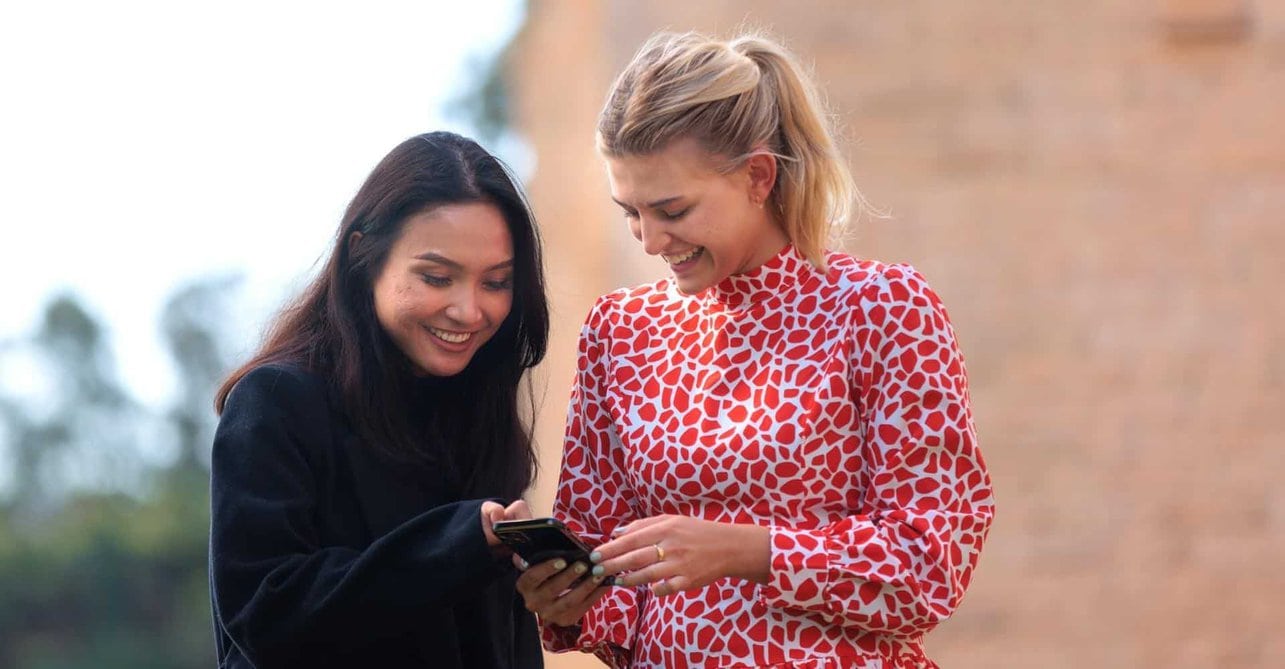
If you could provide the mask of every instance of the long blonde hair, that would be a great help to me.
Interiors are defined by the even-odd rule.
[[[721,168],[730,172],[756,152],[774,155],[778,164],[777,177],[769,202],[793,244],[816,268],[825,269],[825,248],[833,235],[845,225],[854,201],[861,201],[850,173],[835,144],[818,93],[796,58],[777,42],[759,35],[744,35],[723,43],[696,32],[654,34],[640,49],[615,82],[599,118],[597,133],[598,150],[605,156],[643,155],[662,150],[674,140],[691,137],[710,153],[726,161]]]

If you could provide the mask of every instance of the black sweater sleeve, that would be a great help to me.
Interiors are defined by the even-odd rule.
[[[315,470],[326,449],[337,448],[321,380],[297,370],[261,367],[243,377],[228,397],[215,437],[212,458],[211,564],[215,610],[224,631],[248,659],[260,666],[288,657],[296,658],[342,649],[358,639],[369,640],[392,633],[389,626],[424,624],[433,610],[448,607],[479,590],[501,573],[486,544],[480,521],[480,499],[444,505],[415,516],[363,549],[322,545],[315,519],[318,477]]]

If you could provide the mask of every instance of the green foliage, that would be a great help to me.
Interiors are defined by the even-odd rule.
[[[71,296],[58,297],[48,305],[40,329],[23,348],[47,369],[52,391],[45,400],[0,395],[0,433],[11,456],[14,485],[0,504],[0,669],[142,668],[179,669],[214,665],[206,563],[208,528],[208,452],[215,420],[211,404],[214,387],[229,366],[218,327],[223,321],[234,280],[224,279],[196,284],[174,294],[162,317],[162,332],[180,378],[175,404],[157,415],[132,402],[116,377],[100,324]],[[143,434],[163,435],[175,456],[168,464],[150,463],[138,453]],[[82,472],[69,461],[114,468],[115,472]]]

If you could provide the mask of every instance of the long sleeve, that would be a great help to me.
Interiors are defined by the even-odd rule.
[[[609,298],[602,298],[591,313],[579,339],[576,378],[569,405],[561,473],[553,514],[592,545],[606,541],[613,529],[638,517],[628,497],[629,485],[624,475],[628,470],[606,398],[606,385],[612,382],[607,366],[606,319],[605,311],[610,305]],[[612,587],[610,593],[591,608],[577,626],[563,627],[543,624],[542,637],[545,647],[552,651],[580,650],[592,652],[611,667],[626,666],[637,628],[640,608],[651,594],[644,588]]]
[[[861,291],[861,305],[854,315],[853,384],[866,470],[857,479],[866,485],[858,513],[817,529],[772,528],[770,580],[759,592],[763,602],[770,606],[818,613],[835,624],[909,637],[925,633],[952,613],[967,589],[994,512],[990,480],[976,442],[963,361],[944,308],[921,276],[907,266],[889,266]]]
[[[323,463],[335,455],[333,423],[320,380],[296,370],[262,367],[249,372],[230,394],[215,437],[212,458],[211,574],[216,613],[232,643],[256,666],[292,666],[303,658],[322,657],[356,640],[362,643],[426,622],[429,616],[480,590],[501,572],[487,547],[480,523],[480,500],[447,504],[416,515],[367,546],[328,545],[321,539],[318,490],[329,477],[342,476]]]

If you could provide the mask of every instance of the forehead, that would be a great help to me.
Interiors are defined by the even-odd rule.
[[[511,259],[513,255],[511,234],[499,209],[490,203],[468,203],[441,206],[411,216],[406,221],[392,251],[397,257],[408,258],[428,253],[435,253],[466,267],[487,267]]]
[[[679,195],[701,188],[725,176],[717,171],[718,158],[701,147],[693,140],[685,139],[671,143],[661,150],[646,154],[631,154],[606,158],[605,162],[613,197],[622,202],[633,200],[647,201],[658,198]]]

